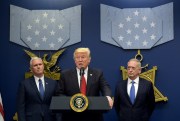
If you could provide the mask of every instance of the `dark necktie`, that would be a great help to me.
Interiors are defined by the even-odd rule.
[[[81,77],[80,90],[82,94],[86,95],[86,80],[83,74]]]
[[[44,90],[43,86],[42,81],[43,80],[39,79],[39,90],[42,100],[44,97]]]
[[[135,96],[135,90],[134,83],[136,82],[133,81],[131,82],[132,84],[130,91],[130,97],[132,104],[134,104]]]

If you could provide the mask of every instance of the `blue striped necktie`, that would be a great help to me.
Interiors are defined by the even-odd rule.
[[[42,100],[44,97],[44,90],[43,86],[42,81],[43,80],[39,79],[39,90]]]
[[[135,90],[134,83],[135,83],[132,79],[132,82],[130,83],[132,83],[130,91],[130,97],[132,104],[134,104],[135,96]]]

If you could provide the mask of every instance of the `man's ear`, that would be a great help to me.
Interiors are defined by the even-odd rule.
[[[32,68],[30,67],[29,66],[30,72],[32,72]]]
[[[139,74],[140,74],[142,70],[140,67]]]
[[[91,61],[91,56],[89,59],[89,64]]]

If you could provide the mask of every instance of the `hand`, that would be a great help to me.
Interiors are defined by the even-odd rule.
[[[110,108],[112,109],[113,105],[113,101],[111,97],[110,96],[106,96],[108,100]]]

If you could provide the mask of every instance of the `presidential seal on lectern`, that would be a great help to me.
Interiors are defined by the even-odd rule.
[[[76,93],[78,94],[73,95],[70,100],[70,105],[71,109],[75,111],[76,112],[82,112],[86,110],[88,106],[88,98],[84,95],[80,93]]]

